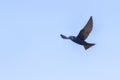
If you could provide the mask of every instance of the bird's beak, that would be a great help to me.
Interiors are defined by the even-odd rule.
[[[60,34],[60,36],[64,39],[70,39],[64,35]]]

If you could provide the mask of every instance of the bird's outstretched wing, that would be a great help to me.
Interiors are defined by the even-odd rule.
[[[70,39],[64,35],[60,34],[60,36],[64,39]]]
[[[93,23],[92,15],[89,20],[85,26],[79,33],[77,37],[78,38],[80,38],[84,40],[88,37],[89,33],[92,31]]]

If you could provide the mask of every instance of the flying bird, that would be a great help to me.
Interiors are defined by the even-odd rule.
[[[87,23],[84,27],[79,33],[77,36],[71,36],[67,37],[64,35],[60,34],[60,36],[64,39],[69,39],[78,44],[84,46],[85,50],[86,50],[96,44],[92,43],[89,43],[85,41],[86,39],[89,35],[92,30],[93,26],[93,21],[92,16],[91,16]]]

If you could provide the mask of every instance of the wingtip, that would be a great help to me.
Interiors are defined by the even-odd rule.
[[[64,39],[70,39],[64,35],[60,34],[60,36]]]
[[[89,17],[92,19],[92,16]]]
[[[91,15],[89,20],[92,21],[93,24],[93,19]]]

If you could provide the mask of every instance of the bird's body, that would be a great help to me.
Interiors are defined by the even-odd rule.
[[[88,36],[91,31],[92,31],[93,23],[92,16],[91,16],[88,22],[82,30],[81,30],[77,36],[72,36],[66,37],[66,36],[61,34],[60,36],[64,39],[69,39],[76,43],[84,46],[85,50],[89,48],[94,45],[96,44],[91,43],[87,43],[85,40]]]
[[[71,37],[70,41],[71,40],[76,43],[82,45],[88,44],[85,42],[86,41],[79,38],[74,37],[76,36],[69,36]]]

